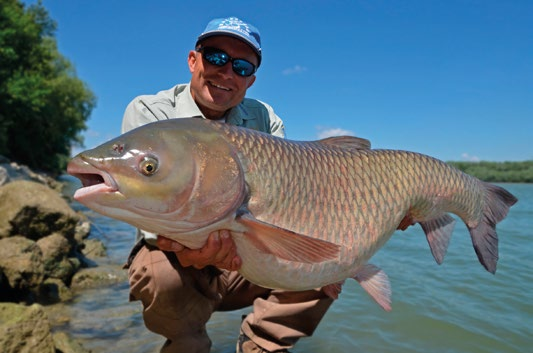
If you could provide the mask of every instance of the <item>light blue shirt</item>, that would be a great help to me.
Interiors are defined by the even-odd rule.
[[[189,118],[194,117],[205,118],[192,97],[189,84],[179,84],[170,89],[158,92],[156,95],[144,95],[136,97],[127,107],[124,114],[122,125],[122,133],[126,132],[132,129],[154,121],[176,118]],[[266,103],[253,99],[245,98],[240,104],[226,112],[225,117],[225,121],[229,124],[248,128],[268,133],[280,137],[284,137],[284,126],[282,121],[274,112],[273,108]]]

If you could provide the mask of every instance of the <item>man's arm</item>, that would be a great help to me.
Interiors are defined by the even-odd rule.
[[[131,101],[126,108],[123,117],[121,130],[123,134],[124,133],[133,129],[141,126],[155,121],[160,120],[155,114],[146,107],[142,100],[142,96],[140,96]]]

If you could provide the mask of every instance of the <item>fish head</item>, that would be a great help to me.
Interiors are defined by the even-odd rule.
[[[144,230],[160,234],[171,234],[175,232],[185,232],[197,229],[219,220],[238,208],[244,197],[244,179],[240,164],[228,143],[216,132],[206,128],[198,130],[180,121],[201,119],[173,119],[167,121],[152,123],[133,130],[95,148],[80,153],[71,160],[67,168],[68,173],[80,179],[83,186],[74,193],[74,199],[95,211],[110,217],[124,221]]]

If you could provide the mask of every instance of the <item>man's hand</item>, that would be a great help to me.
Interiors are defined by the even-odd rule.
[[[157,244],[160,249],[166,251],[171,251],[175,253],[182,266],[187,267],[192,266],[198,269],[201,269],[209,265],[212,265],[222,269],[233,271],[239,270],[242,264],[242,259],[236,254],[236,246],[232,238],[229,230],[221,230],[210,233],[206,243],[201,249],[189,249],[178,243],[163,236],[158,236],[157,240]]]

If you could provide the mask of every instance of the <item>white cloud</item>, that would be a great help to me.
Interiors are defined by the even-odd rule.
[[[462,153],[461,157],[465,160],[468,161],[475,162],[479,162],[480,160],[480,158],[476,156],[471,155],[467,153]]]
[[[93,138],[99,137],[100,136],[100,132],[95,130],[89,129],[85,131],[85,136]]]
[[[302,74],[301,73],[307,71],[307,68],[299,65],[295,65],[295,66],[288,68],[284,69],[282,72],[283,75]]]
[[[355,136],[355,133],[349,130],[344,129],[340,128],[333,128],[317,127],[318,132],[317,133],[317,137],[320,139],[336,136],[347,136],[345,135],[351,136]]]

